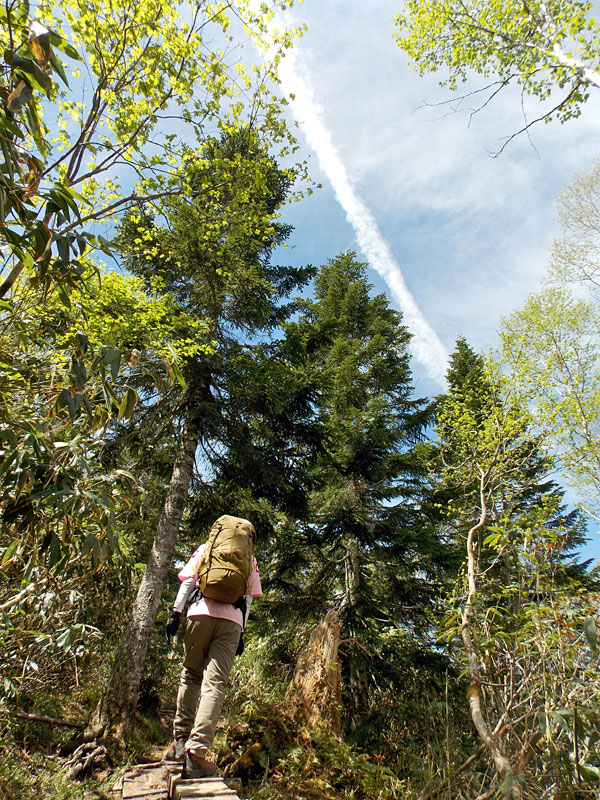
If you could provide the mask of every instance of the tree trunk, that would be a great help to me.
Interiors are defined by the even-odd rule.
[[[188,416],[185,420],[177,451],[170,482],[151,551],[149,555],[145,572],[138,590],[131,614],[115,656],[110,679],[90,721],[86,734],[93,737],[114,735],[121,742],[125,733],[131,729],[137,704],[140,683],[150,637],[167,574],[173,559],[179,528],[188,498],[188,491],[194,465],[200,430],[198,419]]]
[[[293,677],[286,694],[286,702],[292,704],[297,710],[299,718],[310,728],[324,724],[338,733],[341,727],[341,673],[338,655],[340,639],[340,624],[337,611],[331,610],[313,632],[307,645],[299,656]]]
[[[360,615],[359,605],[360,601],[361,581],[359,547],[357,540],[353,538],[347,543],[345,562],[345,595],[343,611],[348,635],[345,639],[348,644],[348,652],[349,682],[351,713],[351,725],[355,729],[364,718],[368,705],[368,676],[364,656],[360,649],[357,638]]]
[[[489,474],[482,471],[480,475],[480,495],[481,511],[479,521],[470,529],[467,540],[468,582],[469,589],[467,601],[463,610],[461,631],[467,657],[470,679],[467,694],[471,716],[476,729],[481,739],[492,759],[499,778],[504,785],[503,795],[511,800],[521,800],[521,789],[517,776],[507,756],[501,735],[491,730],[483,714],[479,658],[472,634],[472,618],[477,598],[477,562],[475,550],[475,535],[484,527],[487,517],[487,506],[485,494],[486,482]]]

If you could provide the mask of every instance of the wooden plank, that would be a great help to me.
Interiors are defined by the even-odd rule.
[[[146,765],[137,765],[124,774],[122,792],[122,800],[164,800],[169,797],[166,782],[167,775],[163,764],[150,764]]]
[[[165,765],[161,759],[160,761],[156,761],[138,764],[131,767],[126,774],[136,775],[141,774],[147,771],[162,770]]]
[[[179,776],[172,776],[169,786],[169,791],[173,791],[178,786],[183,786],[196,785],[204,787],[208,791],[216,792],[228,789],[227,785],[219,778],[206,778],[184,779]]]
[[[231,793],[232,790],[223,783],[217,784],[204,784],[201,778],[196,780],[188,781],[177,784],[175,788],[185,793],[189,789],[199,793],[199,796],[216,796],[225,793]]]
[[[225,783],[220,777],[216,776],[206,778],[190,779],[183,779],[180,774],[172,772],[169,776],[169,795],[172,800],[193,800],[195,797],[198,800],[211,800],[211,798],[218,800],[239,800],[238,795],[229,787]]]
[[[208,786],[202,786],[200,781],[197,781],[192,784],[186,785],[179,785],[175,788],[175,792],[172,796],[173,800],[210,800],[213,798],[218,798],[218,800],[239,800],[238,795],[226,787],[225,791],[221,790],[216,790]]]
[[[200,779],[184,779],[181,775],[181,768],[176,770],[170,769],[167,781],[167,789],[172,796],[175,788],[175,787],[183,782],[188,782],[192,781],[196,783],[201,780],[204,785],[212,786],[218,784],[225,785],[219,776],[213,776]]]
[[[137,765],[126,772],[123,777],[122,788],[122,800],[239,800],[238,796],[219,776],[191,779],[181,777],[181,764],[163,763]]]

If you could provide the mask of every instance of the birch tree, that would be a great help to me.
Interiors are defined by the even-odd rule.
[[[596,161],[591,168],[576,174],[570,184],[559,197],[557,205],[558,218],[561,234],[554,242],[549,276],[552,281],[562,285],[572,284],[587,290],[596,301],[600,300],[600,161]]]
[[[503,356],[518,384],[523,400],[535,409],[534,428],[554,445],[570,482],[586,500],[585,506],[593,514],[598,515],[598,493],[600,489],[600,416],[598,400],[600,393],[600,312],[595,304],[573,296],[567,289],[549,288],[531,296],[523,307],[504,320],[501,332]]]
[[[510,84],[518,85],[523,96],[532,96],[545,104],[538,118],[526,121],[519,134],[537,121],[557,119],[562,122],[578,117],[592,90],[600,87],[600,24],[592,15],[592,4],[583,0],[534,0],[528,3],[507,0],[407,0],[402,11],[395,16],[396,41],[420,75],[441,70],[447,75],[440,84],[454,91],[478,74],[486,80],[486,86],[469,91],[467,95],[480,97],[478,110],[486,107],[500,91]]]

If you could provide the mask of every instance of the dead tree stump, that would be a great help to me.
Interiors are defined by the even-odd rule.
[[[339,733],[341,726],[341,671],[338,654],[340,641],[340,623],[337,611],[331,610],[312,633],[308,643],[299,656],[293,677],[286,694],[286,702],[294,705],[301,720],[309,727],[324,725]]]

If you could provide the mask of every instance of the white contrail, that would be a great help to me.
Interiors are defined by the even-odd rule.
[[[399,265],[382,235],[372,214],[350,182],[346,169],[333,143],[331,135],[322,120],[322,113],[307,82],[300,74],[296,65],[297,46],[288,52],[279,67],[278,73],[285,95],[291,95],[290,102],[295,119],[302,127],[308,143],[316,154],[321,168],[327,177],[340,204],[344,210],[348,221],[354,230],[359,247],[371,266],[378,272],[387,284],[394,299],[402,310],[405,323],[413,334],[411,349],[416,359],[423,365],[430,377],[445,386],[445,374],[448,364],[448,353],[435,332],[424,317],[407,287]]]

